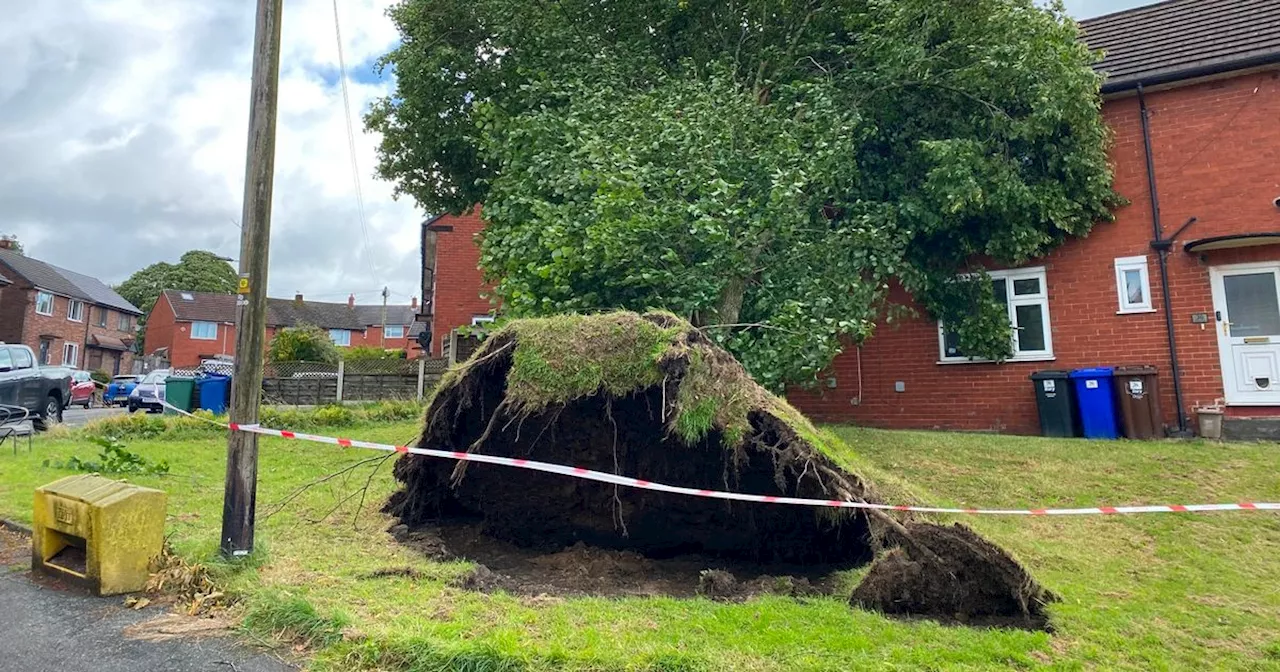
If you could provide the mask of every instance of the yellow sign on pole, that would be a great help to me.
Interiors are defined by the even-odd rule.
[[[250,293],[250,279],[246,276],[241,276],[238,281],[237,293],[241,295],[246,295]]]

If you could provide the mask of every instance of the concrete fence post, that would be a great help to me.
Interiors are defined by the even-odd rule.
[[[418,360],[418,370],[417,397],[418,401],[422,401],[424,397],[425,375],[425,357],[420,357]]]
[[[345,360],[339,360],[337,374],[336,400],[339,405],[343,402],[343,393],[345,373]]]

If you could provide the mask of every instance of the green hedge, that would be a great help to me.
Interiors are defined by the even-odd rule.
[[[326,429],[416,420],[422,417],[424,406],[417,401],[393,401],[388,400],[359,405],[340,406],[332,405],[309,409],[262,407],[259,423],[266,427],[296,431],[316,431]],[[88,424],[85,431],[93,435],[135,439],[160,437],[178,439],[214,435],[226,430],[207,421],[227,423],[227,416],[216,416],[204,410],[193,413],[197,418],[139,413],[114,416]]]

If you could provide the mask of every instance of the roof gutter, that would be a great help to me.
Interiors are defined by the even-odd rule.
[[[1188,429],[1174,325],[1168,275],[1167,257],[1172,239],[1165,241],[1163,234],[1150,131],[1149,112],[1143,93],[1143,87],[1140,82],[1137,87],[1144,147],[1144,151],[1152,213],[1153,235],[1151,246],[1157,253],[1164,312],[1171,366],[1171,372],[1177,411],[1178,435],[1186,435]],[[1189,222],[1177,233],[1180,233],[1193,222]]]
[[[1104,95],[1133,90],[1141,90],[1144,86],[1148,87],[1179,81],[1211,76],[1234,71],[1265,66],[1280,63],[1280,50],[1235,60],[1230,60],[1188,67],[1148,76],[1114,80],[1106,79],[1101,86],[1100,93]]]

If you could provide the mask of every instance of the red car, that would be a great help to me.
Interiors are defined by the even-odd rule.
[[[92,378],[90,373],[86,371],[73,371],[71,392],[67,406],[80,405],[87,409],[93,405],[96,396],[97,384]]]

